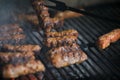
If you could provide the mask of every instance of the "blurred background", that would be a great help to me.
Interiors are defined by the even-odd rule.
[[[31,5],[31,0],[0,0],[0,24],[3,24],[7,22],[8,23],[14,22],[15,19],[16,21],[16,16],[15,18],[16,13],[24,13],[25,12],[26,13],[33,12],[33,9]],[[101,4],[110,3],[120,2],[120,0],[57,0],[60,1],[64,2],[69,6],[79,8],[83,8],[88,6]],[[52,3],[47,0],[45,0],[46,3],[52,5]]]
[[[120,0],[57,0],[60,1],[65,2],[68,6],[77,7],[84,7],[94,5],[101,4],[110,3],[119,2]],[[50,3],[48,2],[48,4],[52,4]],[[47,1],[48,0],[46,0],[46,1]]]

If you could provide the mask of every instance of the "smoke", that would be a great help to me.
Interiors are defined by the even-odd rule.
[[[32,8],[30,0],[0,0],[0,25],[11,23],[14,23],[16,21],[17,17],[17,13],[25,13],[33,10],[32,9]]]
[[[34,12],[34,11],[31,5],[31,0],[0,0],[0,25],[10,23],[15,23],[13,22],[17,21],[17,14],[30,13]],[[66,3],[67,5],[72,6],[81,6],[91,2],[91,5],[93,1],[95,3],[96,1],[100,2],[99,1],[103,2],[101,1],[108,1],[108,0],[104,0],[100,1],[102,0],[89,0],[91,1],[85,0],[60,0],[58,1],[62,1]],[[46,1],[48,0],[45,0],[48,4],[52,4]],[[109,0],[110,1],[118,1],[116,0]]]

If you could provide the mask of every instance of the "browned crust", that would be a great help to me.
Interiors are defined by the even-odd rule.
[[[81,63],[87,59],[87,55],[80,49],[78,45],[74,44],[72,45],[74,46],[63,46],[56,48],[51,49],[48,53],[49,55],[48,56],[51,62],[55,67],[59,68],[67,66],[73,64],[77,63]]]
[[[107,48],[110,44],[111,43],[115,42],[120,39],[120,29],[116,29],[114,30],[113,30],[110,32],[106,34],[99,37],[97,43],[99,47],[99,48],[103,49]]]
[[[76,42],[77,38],[77,36],[64,36],[62,37],[57,37],[53,38],[55,37],[51,38],[46,38],[45,41],[45,45],[48,47],[54,47],[63,45],[68,44],[74,44],[72,43]]]
[[[12,29],[11,31],[11,29],[6,31],[5,32],[2,28],[3,32],[0,32],[0,34],[7,37],[7,35],[10,36],[10,35],[19,34],[23,33],[23,32],[22,28],[15,28],[17,29]]]
[[[34,1],[33,2],[33,6],[36,11],[39,18],[39,22],[40,26],[44,31],[45,29],[45,32],[50,32],[52,28],[61,27],[59,26],[63,25],[63,20],[60,20],[59,17],[51,18],[50,18],[48,10],[48,8],[44,6],[45,4],[43,0],[36,0]],[[34,20],[36,21],[36,19]],[[36,22],[36,23],[37,23],[38,22]]]
[[[54,17],[55,18],[52,18],[54,24],[58,24],[60,21],[62,25],[64,20],[64,19],[76,17],[83,16],[82,14],[70,11],[66,11],[62,12],[58,12]],[[38,25],[39,23],[39,21],[36,14],[20,14],[19,16],[18,14],[18,19],[21,19],[19,20],[24,19],[30,22],[35,25]],[[48,12],[42,12],[41,15],[43,14],[47,14],[45,15],[49,16]],[[45,9],[48,10],[48,9],[49,8]],[[46,8],[46,7],[45,6],[45,8]]]
[[[7,64],[11,64],[9,63],[13,64],[20,63],[24,63],[30,60],[31,60],[35,59],[34,54],[33,52],[0,52],[0,65],[3,66]]]
[[[34,51],[40,51],[41,49],[42,48],[38,45],[34,45],[30,44],[26,45],[16,45],[4,44],[3,47],[3,49],[10,51],[19,51],[23,52]]]
[[[19,29],[20,27],[20,25],[18,24],[4,24],[6,25],[1,25],[0,28],[0,32],[4,32],[16,29]]]
[[[45,34],[47,38],[48,37],[56,37],[69,36],[77,36],[78,38],[78,32],[77,31],[73,29],[68,29],[70,30],[66,30],[59,32],[49,32]]]
[[[18,77],[22,75],[30,74],[31,73],[35,73],[40,71],[44,71],[45,69],[44,65],[40,62],[42,61],[36,60],[30,60],[30,61],[23,64],[14,64],[16,65],[9,64],[4,67],[3,68],[3,77],[6,78],[14,78]]]
[[[48,8],[43,5],[45,4],[43,0],[35,0],[32,2],[34,9],[35,9],[38,16],[40,28],[44,29],[46,32],[51,30],[52,25],[50,24],[53,24],[52,21],[49,16],[48,9]],[[46,24],[47,24],[47,25],[46,26]],[[49,24],[49,25],[48,26],[48,24]]]
[[[22,27],[21,29],[19,24],[7,24],[5,25],[0,26],[0,41],[2,41],[6,40],[4,41],[9,40],[17,40],[15,41],[20,40],[25,38],[25,35],[23,33]]]

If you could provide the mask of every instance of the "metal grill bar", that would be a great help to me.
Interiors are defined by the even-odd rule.
[[[78,22],[74,21],[74,24],[75,22],[78,23]],[[71,25],[73,24],[70,21]],[[95,34],[95,32],[92,34],[93,35]],[[90,21],[87,22],[88,24]],[[91,32],[93,32],[93,30]],[[87,27],[88,30],[88,27]],[[97,35],[94,35],[97,36]],[[94,40],[96,40],[94,39]],[[83,20],[83,19],[82,19]],[[85,21],[86,22],[86,21]]]
[[[89,31],[92,32],[94,31]],[[82,18],[82,20],[83,20],[83,19]],[[87,26],[87,28],[88,28],[88,27]],[[89,30],[90,30],[90,29],[89,28]]]

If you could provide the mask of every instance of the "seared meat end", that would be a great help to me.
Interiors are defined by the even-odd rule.
[[[0,26],[0,41],[4,41],[13,40],[17,40],[15,41],[20,40],[25,38],[25,35],[23,33],[22,27],[21,29],[19,24],[7,24],[5,25]]]
[[[34,54],[33,52],[21,52],[23,53],[19,52],[0,52],[0,65],[3,66],[7,64],[13,64],[20,63],[24,63],[30,60],[31,60],[35,59]]]
[[[115,42],[120,39],[120,29],[116,29],[114,30],[113,30],[110,32],[106,34],[99,37],[97,43],[99,47],[99,48],[103,49],[107,48],[110,44],[111,43]]]
[[[8,24],[0,26],[0,33],[3,32],[7,32],[13,30],[19,30],[20,29],[20,25],[18,24]],[[20,31],[22,31],[21,29]]]
[[[61,27],[59,26],[63,25],[63,20],[58,17],[52,18],[51,19],[48,11],[48,9],[45,5],[45,4],[43,0],[34,0],[33,2],[33,6],[36,11],[39,18],[40,29],[41,27],[44,31],[45,29],[45,32],[49,32],[53,29],[51,28]],[[36,21],[36,19],[34,20]],[[36,23],[38,22],[34,22]],[[29,18],[29,20],[30,20],[30,19]]]
[[[0,41],[13,40],[17,41],[25,39],[25,35],[23,34],[16,34],[14,35],[5,37],[7,36],[4,36],[0,37]]]
[[[73,29],[68,29],[70,30],[66,30],[59,32],[50,32],[46,33],[46,37],[56,37],[69,36],[77,36],[78,38],[78,32],[77,31]]]

